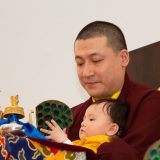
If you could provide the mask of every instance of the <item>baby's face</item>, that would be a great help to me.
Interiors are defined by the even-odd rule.
[[[106,105],[103,109],[104,103],[99,103],[101,104],[93,104],[87,108],[84,118],[81,124],[81,129],[80,127],[79,135],[80,139],[91,136],[100,135],[107,135],[107,131],[112,123],[112,121],[109,116],[106,110]]]

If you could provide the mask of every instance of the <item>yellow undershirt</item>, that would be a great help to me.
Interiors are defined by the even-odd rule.
[[[111,142],[111,138],[107,136],[103,135],[95,135],[97,136],[92,136],[77,140],[71,142],[75,145],[78,146],[80,146],[91,149],[92,150],[96,153],[97,153],[97,150],[101,144],[107,142]]]
[[[122,91],[117,91],[117,92],[113,94],[110,98],[113,99],[117,99],[119,96],[121,92]],[[92,101],[95,102],[96,100],[96,98],[92,97]]]

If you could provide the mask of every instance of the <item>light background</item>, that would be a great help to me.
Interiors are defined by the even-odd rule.
[[[10,105],[10,96],[18,94],[19,96],[19,105],[24,107],[26,117],[21,121],[28,121],[28,114],[30,109],[34,110],[37,105],[43,101],[51,99],[55,99],[64,102],[71,107],[87,99],[89,97],[81,87],[77,79],[73,47],[74,40],[79,31],[87,24],[96,20],[100,20],[109,21],[118,25],[124,32],[127,42],[129,50],[132,50],[160,40],[160,0],[94,0],[67,0],[69,1],[56,0],[0,0],[0,106],[3,111],[5,107]],[[35,125],[35,116],[33,116],[34,120]]]

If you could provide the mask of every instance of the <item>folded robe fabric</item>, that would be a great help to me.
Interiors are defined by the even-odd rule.
[[[30,160],[35,160],[33,159],[40,160],[97,160],[96,156],[93,152],[93,151],[86,148],[81,147],[77,146],[64,144],[60,143],[52,142],[48,140],[36,139],[37,138],[28,137],[20,132],[15,134],[9,133],[3,131],[3,132],[4,133],[0,132],[0,159],[3,160],[25,159]]]

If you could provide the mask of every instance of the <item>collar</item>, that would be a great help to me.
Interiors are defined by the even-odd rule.
[[[121,91],[118,91],[116,92],[109,98],[114,99],[118,99],[119,95],[120,95]],[[92,97],[92,101],[95,102],[96,100],[96,98]]]

